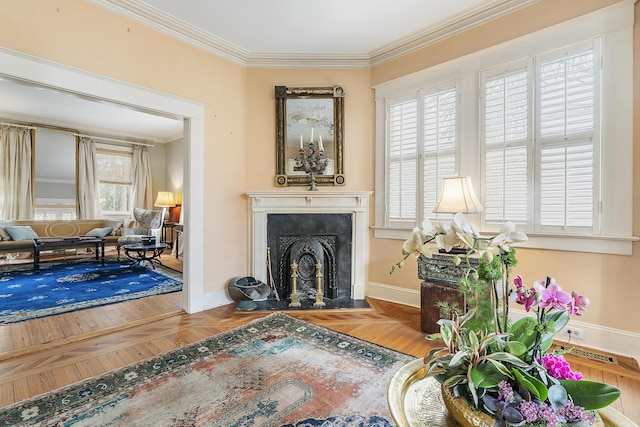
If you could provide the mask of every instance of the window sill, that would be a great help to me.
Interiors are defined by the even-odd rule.
[[[632,255],[632,251],[633,243],[640,240],[638,236],[586,236],[553,234],[533,233],[527,233],[528,238],[527,242],[519,243],[517,247],[552,250],[597,253],[619,255]],[[375,238],[387,239],[406,240],[411,236],[411,229],[399,228],[392,228],[373,226],[374,234]]]

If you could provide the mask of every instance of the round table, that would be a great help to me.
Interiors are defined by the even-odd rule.
[[[129,266],[130,268],[147,260],[155,270],[154,262],[163,265],[159,258],[162,253],[166,250],[168,244],[162,243],[136,243],[134,244],[127,244],[123,246],[126,257],[133,261]]]

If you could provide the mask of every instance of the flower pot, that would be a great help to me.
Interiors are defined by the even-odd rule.
[[[451,389],[441,386],[441,392],[443,401],[451,417],[462,427],[492,427],[495,423],[495,419],[489,415],[477,409],[465,399],[455,397]]]
[[[476,410],[464,399],[454,397],[450,390],[444,388],[432,377],[423,378],[424,366],[423,360],[419,358],[409,363],[400,368],[391,380],[388,389],[388,403],[391,414],[398,427],[439,426],[452,426],[451,417],[461,426],[494,426],[494,421],[489,415]],[[638,427],[638,425],[611,407],[598,410],[598,421],[595,427]],[[481,418],[482,424],[475,424],[477,418]],[[461,415],[457,415],[458,407],[461,407]]]

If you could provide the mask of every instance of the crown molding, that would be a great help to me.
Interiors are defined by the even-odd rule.
[[[409,35],[397,41],[370,52],[369,54],[371,65],[375,66],[410,53],[439,41],[453,36],[505,15],[539,1],[540,0],[492,0],[466,10],[456,16],[422,30]]]
[[[251,67],[290,68],[371,68],[371,62],[368,54],[342,54],[320,53],[289,53],[276,52],[272,53],[252,53],[247,57],[245,65]]]
[[[472,28],[531,4],[540,0],[491,0],[475,7],[466,10],[453,18],[442,21],[435,25],[367,53],[334,54],[330,53],[313,53],[251,52],[187,23],[138,0],[89,0],[93,3],[190,44],[208,51],[233,62],[249,67],[326,68],[365,68],[381,64]]]

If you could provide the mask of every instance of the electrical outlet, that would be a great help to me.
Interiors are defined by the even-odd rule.
[[[583,329],[572,327],[565,327],[562,331],[563,335],[568,337],[580,339],[584,339],[584,333]]]

